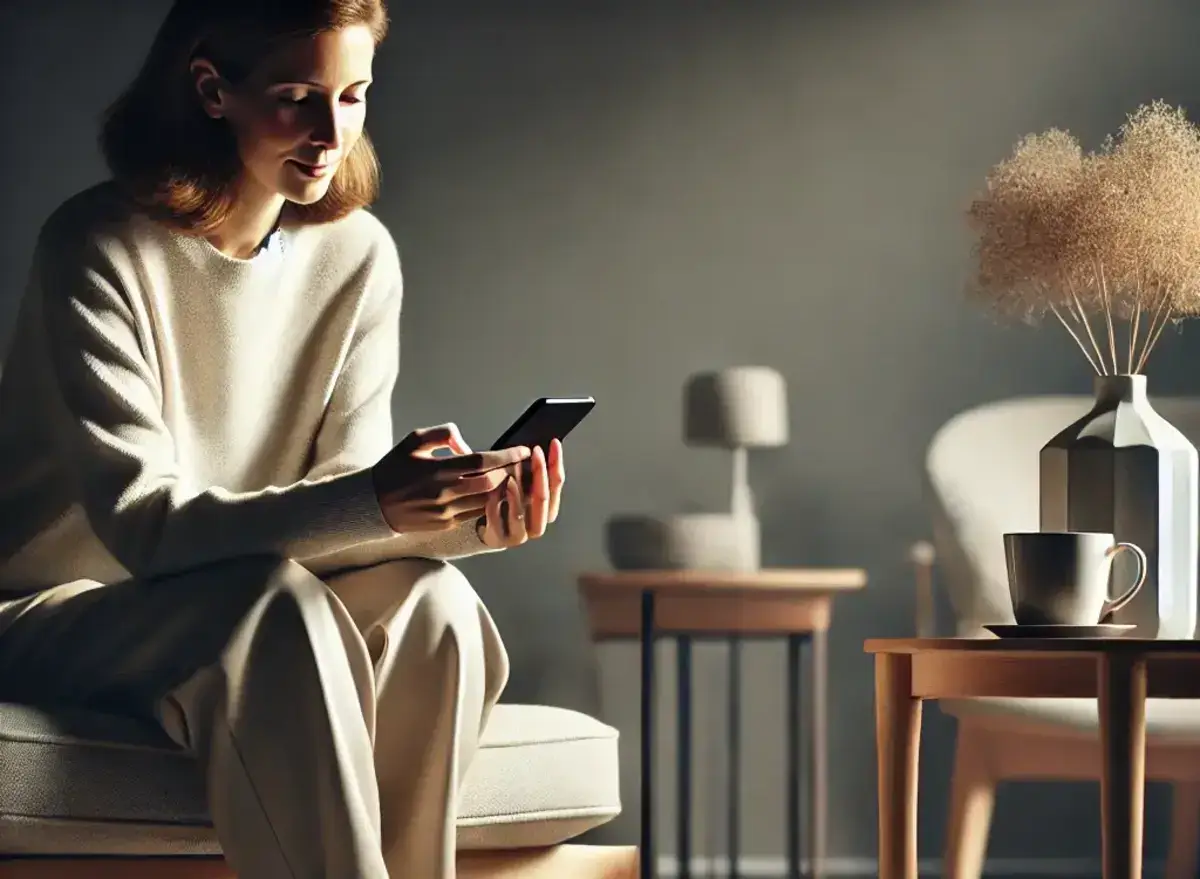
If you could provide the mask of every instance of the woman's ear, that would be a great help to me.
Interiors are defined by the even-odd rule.
[[[229,110],[228,85],[211,62],[203,58],[196,58],[191,62],[190,67],[194,86],[204,112],[213,119],[225,118]]]

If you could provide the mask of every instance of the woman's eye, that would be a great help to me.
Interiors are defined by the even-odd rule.
[[[275,100],[281,104],[289,106],[307,104],[314,96],[314,92],[299,89],[287,91],[276,92]],[[345,105],[356,105],[365,103],[365,95],[345,93],[340,96],[339,101]]]

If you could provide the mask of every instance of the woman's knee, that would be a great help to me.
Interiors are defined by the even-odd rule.
[[[466,660],[469,666],[474,666],[483,677],[486,690],[498,693],[506,684],[509,672],[509,662],[506,649],[491,617],[473,586],[459,568],[446,561],[418,560],[420,567],[411,596],[419,605],[414,610],[436,629],[454,631],[460,661]]]
[[[458,567],[444,560],[411,559],[404,562],[410,569],[409,575],[413,580],[413,595],[421,604],[425,613],[431,614],[452,624],[463,623],[476,624],[480,611],[480,598],[471,583]]]
[[[453,648],[441,655],[456,657],[473,665],[484,664],[488,681],[506,681],[508,673],[508,658],[498,631],[477,592],[459,568],[443,559],[401,558],[370,567],[345,572],[330,581],[329,586],[364,634],[373,657],[379,659],[389,641],[395,649],[405,642],[426,644],[436,641]]]
[[[364,629],[391,619],[419,614],[423,618],[435,618],[451,624],[473,621],[478,616],[480,604],[475,590],[459,569],[444,560],[418,558],[401,558],[371,566],[351,570],[338,575],[328,585]]]
[[[355,681],[362,687],[369,674],[370,662],[365,644],[352,619],[325,583],[303,566],[293,560],[268,557],[257,557],[248,561],[241,572],[253,598],[242,615],[226,651],[227,657],[257,655],[260,662],[277,660],[295,673],[309,661],[314,669],[328,661],[341,662],[348,658]],[[267,660],[269,653],[275,660]]]

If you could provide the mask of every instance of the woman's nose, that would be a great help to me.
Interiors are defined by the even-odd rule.
[[[320,107],[316,114],[310,136],[312,141],[316,144],[335,151],[340,145],[340,131],[338,107],[330,105]]]

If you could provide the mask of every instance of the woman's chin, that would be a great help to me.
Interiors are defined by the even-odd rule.
[[[290,202],[301,205],[310,205],[317,202],[327,194],[331,181],[326,179],[299,183],[289,181],[288,185],[281,187],[281,194]]]
[[[303,172],[295,165],[288,163],[277,179],[279,192],[289,201],[301,205],[310,205],[324,197],[331,185],[334,175],[334,167],[326,168],[319,176],[311,176]]]

